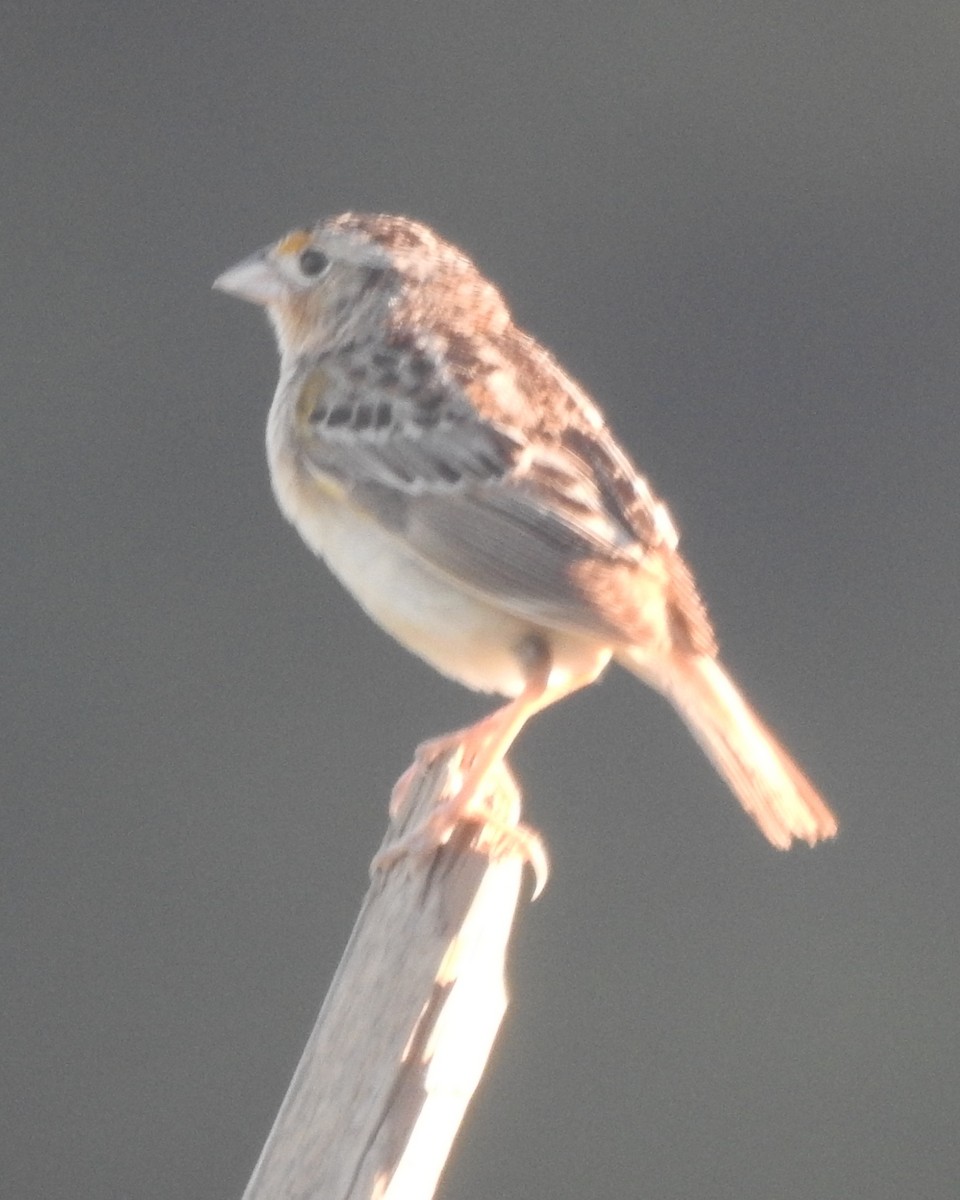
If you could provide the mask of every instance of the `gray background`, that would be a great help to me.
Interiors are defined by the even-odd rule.
[[[486,703],[434,675],[373,628],[281,521],[268,491],[261,434],[277,363],[262,316],[209,290],[217,272],[293,225],[349,207],[410,212],[470,249],[531,327],[606,406],[616,430],[671,504],[737,676],[834,802],[843,826],[836,845],[781,856],[762,843],[665,705],[620,673],[540,718],[515,751],[530,812],[552,847],[554,880],[520,925],[512,965],[512,1013],[442,1189],[444,1196],[955,1200],[960,1186],[957,567],[960,10],[949,2],[443,3],[28,4],[3,9],[0,362],[3,567],[1,1193],[11,1199],[237,1197],[251,1170],[358,909],[390,786],[419,739],[484,712]]]

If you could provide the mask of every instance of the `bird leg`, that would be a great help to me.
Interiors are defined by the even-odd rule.
[[[461,776],[453,794],[444,804],[457,803],[462,816],[475,799],[492,767],[503,758],[527,721],[544,706],[566,693],[566,689],[547,700],[552,662],[549,651],[541,639],[530,639],[521,646],[519,652],[527,668],[526,683],[519,696],[471,725],[430,739],[417,747],[414,761],[393,787],[390,804],[390,815],[395,818],[405,806],[411,782],[422,769],[431,765],[444,755],[457,752]]]
[[[424,822],[375,858],[372,865],[376,870],[389,865],[407,853],[432,851],[444,843],[460,821],[479,820],[489,845],[499,847],[499,853],[518,853],[535,868],[540,891],[547,867],[541,838],[532,830],[515,822],[520,801],[516,786],[504,763],[504,757],[529,719],[548,705],[594,681],[602,667],[600,662],[577,674],[567,675],[551,685],[552,658],[541,638],[522,648],[527,667],[527,680],[520,695],[471,726],[435,738],[418,747],[414,763],[402,775],[393,789],[390,805],[391,816],[396,817],[407,803],[411,784],[421,771],[446,753],[455,753],[456,783]]]

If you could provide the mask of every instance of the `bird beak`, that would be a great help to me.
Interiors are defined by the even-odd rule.
[[[282,278],[271,255],[269,247],[259,251],[225,271],[212,283],[215,289],[259,305],[265,306],[283,299],[289,292],[289,284]]]

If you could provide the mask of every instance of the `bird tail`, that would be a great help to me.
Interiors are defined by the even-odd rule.
[[[826,803],[772,733],[765,727],[721,665],[710,656],[673,654],[669,659],[654,662],[639,650],[628,648],[616,654],[619,662],[670,700],[724,780],[770,842],[778,848],[788,849],[795,837],[812,845],[837,833],[837,820]]]

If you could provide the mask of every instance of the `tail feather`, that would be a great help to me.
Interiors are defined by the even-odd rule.
[[[809,780],[757,716],[719,663],[707,655],[675,655],[655,663],[639,651],[628,649],[616,655],[621,664],[665,695],[677,710],[708,757],[769,841],[780,849],[788,849],[795,837],[812,845],[837,833],[837,819]]]

